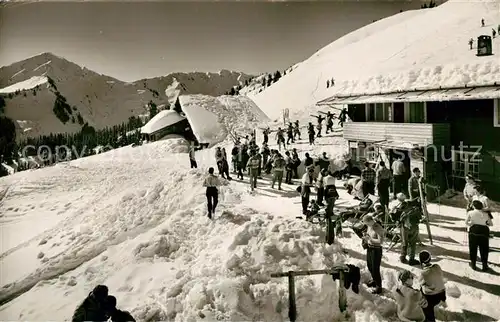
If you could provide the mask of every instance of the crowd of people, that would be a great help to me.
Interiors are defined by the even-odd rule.
[[[363,247],[366,251],[366,260],[371,279],[367,284],[373,294],[381,294],[383,290],[380,270],[384,243],[387,238],[401,243],[400,254],[401,263],[422,267],[420,279],[421,290],[413,289],[413,274],[405,269],[399,275],[399,284],[394,296],[398,306],[398,317],[403,321],[435,321],[434,308],[440,304],[446,305],[446,293],[444,285],[443,273],[438,264],[431,263],[431,253],[426,249],[417,254],[416,250],[419,243],[419,224],[427,220],[423,215],[422,207],[425,200],[425,183],[419,168],[413,168],[410,177],[401,157],[396,157],[389,169],[383,161],[378,162],[377,167],[373,168],[371,163],[367,162],[359,178],[348,178],[344,185],[348,192],[361,201],[353,216],[356,224],[352,226],[354,232],[361,238]],[[244,174],[248,174],[251,191],[257,187],[258,181],[263,175],[272,174],[272,188],[282,189],[283,177],[286,184],[294,184],[294,180],[299,179],[299,166],[303,165],[305,170],[296,189],[301,198],[302,212],[306,219],[318,214],[321,207],[325,207],[325,216],[329,218],[337,217],[338,213],[334,214],[334,205],[339,196],[335,184],[336,178],[341,178],[348,167],[345,161],[343,167],[336,168],[334,164],[325,153],[315,159],[305,152],[305,158],[301,161],[295,148],[281,152],[281,145],[284,149],[301,137],[298,121],[287,130],[289,140],[285,141],[284,131],[278,129],[276,137],[278,150],[270,149],[268,145],[270,129],[263,130],[264,140],[260,149],[256,143],[255,133],[245,137],[242,143],[237,139],[231,154],[231,163],[238,179],[244,179]],[[467,214],[465,223],[468,228],[471,267],[476,270],[477,252],[478,247],[480,252],[483,272],[488,270],[488,248],[489,228],[493,221],[484,191],[469,175],[463,195],[467,201]],[[210,168],[204,184],[207,188],[208,217],[212,218],[217,202],[217,189],[221,184],[214,172],[214,168]],[[216,161],[219,171],[219,175],[230,180],[228,159],[224,149],[218,148],[216,152]],[[309,133],[309,143],[314,144],[315,135],[321,135],[312,129]],[[312,190],[316,189],[316,200],[311,200]],[[359,211],[365,202],[369,202],[364,211]],[[341,214],[338,220],[343,220],[348,217]],[[376,195],[377,202],[369,201]]]

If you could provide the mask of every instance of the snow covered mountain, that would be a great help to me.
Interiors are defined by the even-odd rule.
[[[161,77],[145,79],[130,83],[123,82],[110,76],[102,75],[50,53],[43,53],[0,69],[0,93],[5,97],[6,103],[5,115],[18,123],[21,135],[34,136],[42,134],[79,131],[85,122],[97,129],[125,122],[131,116],[136,116],[147,113],[146,104],[151,100],[162,109],[174,103],[179,94],[189,94],[222,95],[234,86],[242,84],[251,77],[242,73],[223,70],[218,73],[176,73]],[[55,100],[67,102],[58,114],[53,112]],[[64,123],[60,120],[65,118],[69,119]]]
[[[280,117],[283,109],[289,108],[291,117],[307,118],[310,112],[316,112],[315,103],[334,94],[369,93],[391,90],[422,88],[432,86],[448,86],[482,84],[491,84],[500,82],[500,36],[493,39],[493,56],[476,57],[476,42],[479,35],[492,35],[492,29],[497,30],[500,20],[500,1],[496,0],[473,1],[451,0],[435,8],[403,12],[375,22],[348,34],[321,49],[309,58],[295,66],[293,71],[284,76],[276,83],[262,91],[252,92],[248,94],[269,117],[275,119]],[[470,51],[468,43],[470,38],[474,38],[474,49]],[[334,79],[335,86],[327,88],[325,83]],[[485,19],[485,27],[481,27],[481,18]]]

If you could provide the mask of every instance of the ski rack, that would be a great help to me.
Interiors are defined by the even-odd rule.
[[[289,301],[289,306],[288,315],[291,322],[295,322],[297,318],[296,298],[295,293],[295,276],[302,276],[319,275],[326,274],[330,275],[334,274],[339,273],[339,285],[338,289],[339,295],[339,303],[338,303],[340,311],[343,312],[346,310],[347,306],[346,290],[344,286],[345,274],[350,269],[345,265],[339,265],[331,269],[313,270],[297,271],[293,271],[272,273],[271,276],[273,278],[279,278],[288,277]]]

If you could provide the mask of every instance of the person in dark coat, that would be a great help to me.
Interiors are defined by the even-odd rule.
[[[108,295],[108,287],[104,285],[97,285],[77,308],[74,313],[72,318],[72,322],[99,321],[107,321],[108,319],[106,311],[106,302]]]
[[[106,310],[107,314],[111,319],[112,322],[135,322],[135,320],[131,314],[127,311],[123,311],[116,308],[117,301],[115,297],[113,296],[108,296],[106,302]]]

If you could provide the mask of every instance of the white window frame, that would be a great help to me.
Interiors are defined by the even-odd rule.
[[[452,176],[458,178],[465,178],[466,175],[470,173],[476,178],[478,178],[480,173],[481,158],[481,154],[477,152],[470,152],[459,150],[452,150]],[[464,160],[459,160],[464,163],[464,175],[457,175],[455,170],[457,163],[457,158]],[[477,172],[471,171],[469,165],[475,163],[476,163],[478,168]],[[471,157],[478,160],[470,162]],[[464,157],[460,156],[463,155]]]
[[[421,103],[423,104],[424,112],[424,123],[422,124],[426,124],[427,122],[427,102],[404,102],[404,117],[405,123],[410,123],[410,103]],[[416,124],[418,124],[417,122]]]
[[[500,127],[500,99],[494,99],[494,115],[493,126],[496,127]]]
[[[377,122],[380,123],[385,122],[389,122],[389,123],[393,122],[394,116],[394,108],[393,103],[389,102],[385,102],[387,103],[366,103],[365,106],[365,121],[367,122]],[[385,117],[385,114],[386,104],[389,105],[388,107],[390,114],[390,116],[391,120],[377,121],[376,121],[377,117],[377,111],[376,104],[383,104],[383,112]],[[375,113],[374,115],[375,121],[369,121],[369,108],[370,104],[374,104],[375,106]]]

